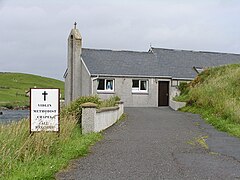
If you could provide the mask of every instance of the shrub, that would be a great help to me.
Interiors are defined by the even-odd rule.
[[[177,88],[180,92],[180,95],[173,98],[173,100],[181,102],[186,102],[188,99],[188,93],[190,89],[189,84],[190,83],[184,82],[180,82],[179,86],[177,86]]]
[[[99,97],[97,96],[83,96],[81,97],[76,100],[72,102],[66,107],[62,109],[61,114],[62,116],[71,115],[75,115],[78,120],[79,122],[81,118],[81,116],[82,110],[81,105],[87,102],[91,102],[96,104],[99,105],[100,103],[101,102]]]
[[[61,115],[65,116],[66,115],[72,115],[76,116],[76,117],[80,123],[82,111],[82,109],[81,105],[88,102],[95,103],[97,106],[97,108],[106,107],[108,107],[115,106],[118,100],[119,102],[120,98],[117,96],[113,96],[108,99],[102,101],[98,96],[83,96],[79,98],[66,107],[62,109]]]
[[[194,87],[200,84],[206,80],[210,75],[211,73],[209,69],[207,69],[205,70],[199,74],[198,75],[192,82],[190,82],[189,86],[192,87]]]
[[[180,90],[180,95],[187,94],[189,91],[189,83],[185,82],[181,82],[177,88]]]
[[[109,98],[109,99],[101,101],[99,105],[98,104],[98,108],[105,107],[111,107],[116,106],[116,103],[121,100],[120,99],[118,96],[113,96]]]

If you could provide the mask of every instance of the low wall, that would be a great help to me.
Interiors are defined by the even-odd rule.
[[[115,123],[121,116],[124,112],[124,107],[123,102],[119,102],[118,105],[118,106],[113,107],[109,107],[105,108],[97,109],[97,105],[93,103],[84,103],[82,106],[82,133],[84,134],[92,132],[99,132],[109,127]]]
[[[186,106],[186,102],[179,102],[172,100],[170,100],[169,105],[172,109],[177,110],[185,106]]]

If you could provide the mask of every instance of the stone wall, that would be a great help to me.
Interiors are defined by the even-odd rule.
[[[177,110],[185,106],[186,106],[186,102],[178,102],[171,99],[170,98],[169,105],[173,110]]]
[[[93,103],[86,103],[82,105],[82,133],[84,134],[92,132],[99,132],[109,127],[115,123],[121,116],[124,112],[124,107],[122,102],[120,102],[119,101],[118,106],[112,107],[102,108],[100,109],[96,109],[97,105]]]

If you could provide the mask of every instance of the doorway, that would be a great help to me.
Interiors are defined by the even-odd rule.
[[[159,81],[158,84],[158,106],[168,106],[169,104],[169,81]]]

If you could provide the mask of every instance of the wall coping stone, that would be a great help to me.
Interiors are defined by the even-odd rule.
[[[85,103],[84,102],[81,106],[83,107],[81,108],[97,108],[97,104],[89,102]]]
[[[106,107],[98,109],[97,110],[96,112],[98,113],[103,112],[110,111],[117,110],[120,108],[117,106],[113,107]]]

